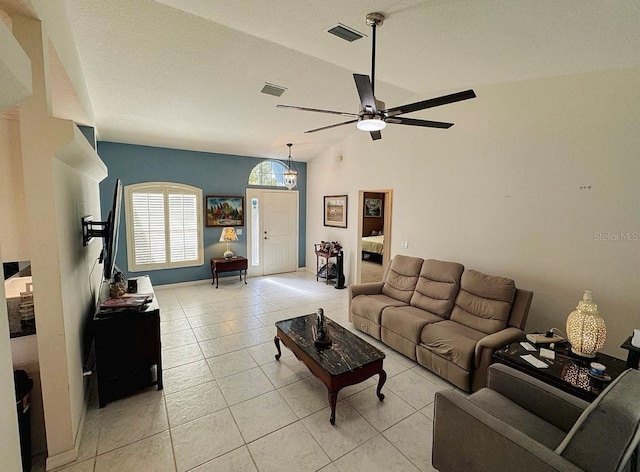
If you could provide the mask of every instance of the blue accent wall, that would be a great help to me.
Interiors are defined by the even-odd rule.
[[[251,203],[246,201],[246,191],[249,174],[258,163],[266,159],[250,157],[163,148],[102,141],[98,143],[98,152],[108,169],[108,177],[100,183],[100,197],[103,221],[107,220],[107,215],[112,204],[113,190],[117,178],[121,179],[124,186],[144,182],[175,182],[202,188],[204,198],[208,195],[233,195],[245,197],[245,222],[249,214],[248,209]],[[219,257],[226,247],[224,243],[219,242],[221,227],[203,227],[204,236],[204,266],[148,271],[153,284],[158,285],[207,279],[211,277],[209,260],[213,257]],[[299,211],[299,267],[305,267],[306,225],[307,165],[303,162],[295,162],[298,171]],[[123,206],[116,261],[116,265],[129,276],[144,275],[140,273],[128,273],[124,201]],[[238,255],[246,256],[248,235],[245,226],[239,242],[232,243],[232,251]]]

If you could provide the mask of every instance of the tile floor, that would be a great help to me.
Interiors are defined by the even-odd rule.
[[[320,282],[310,273],[298,272],[274,276],[250,278],[247,285],[233,278],[223,279],[218,289],[207,283],[194,285],[157,287],[156,294],[160,305],[164,371],[164,390],[148,389],[98,409],[95,394],[89,404],[78,461],[59,470],[68,472],[139,471],[167,472],[260,471],[320,471],[324,472],[431,471],[431,454],[433,399],[436,391],[455,387],[363,333],[356,333],[386,352],[384,365],[388,378],[383,390],[386,399],[380,403],[375,393],[377,377],[342,390],[339,394],[335,426],[330,426],[327,390],[285,347],[279,363],[273,358],[276,352],[273,340],[276,321],[316,311],[319,306],[324,308],[326,316],[353,330],[348,320],[348,292]],[[43,470],[42,464],[35,464],[34,471]]]

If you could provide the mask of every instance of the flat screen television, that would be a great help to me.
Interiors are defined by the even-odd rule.
[[[122,183],[120,179],[116,179],[112,205],[106,221],[102,222],[94,222],[91,216],[82,218],[83,236],[83,245],[88,245],[95,236],[103,239],[103,247],[99,257],[99,262],[103,264],[103,276],[106,281],[111,281],[117,270],[115,263],[117,251],[121,211],[122,193]]]
[[[106,231],[106,235],[103,239],[103,248],[100,256],[100,260],[103,264],[103,273],[104,279],[108,281],[112,279],[116,268],[115,261],[117,252],[122,196],[122,183],[120,179],[116,179],[113,201],[107,220]]]

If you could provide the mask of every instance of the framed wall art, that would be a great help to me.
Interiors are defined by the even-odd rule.
[[[376,198],[364,198],[364,217],[381,218],[382,199]]]
[[[240,196],[206,196],[205,207],[205,221],[207,227],[217,227],[240,226],[244,226],[244,197]]]
[[[343,228],[347,228],[347,195],[336,195],[334,196],[324,196],[324,226],[336,227]]]

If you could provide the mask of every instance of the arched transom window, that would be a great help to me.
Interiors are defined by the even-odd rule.
[[[283,175],[288,169],[287,165],[277,160],[266,160],[261,162],[253,168],[249,176],[248,183],[249,185],[260,186],[285,187],[284,179]]]

